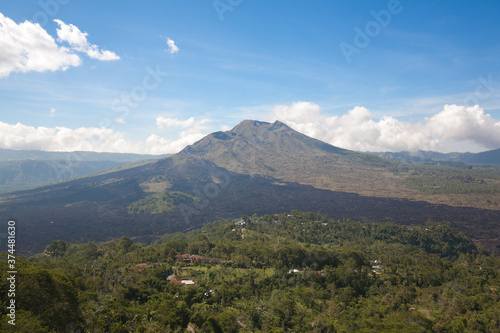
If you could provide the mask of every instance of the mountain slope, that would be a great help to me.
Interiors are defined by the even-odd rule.
[[[238,217],[242,214],[271,214],[295,210],[319,212],[336,219],[350,218],[366,222],[392,221],[402,224],[423,224],[429,219],[437,221],[448,220],[457,229],[465,232],[473,239],[483,241],[493,252],[500,243],[500,211],[431,204],[427,202],[384,197],[367,196],[345,191],[332,191],[323,186],[347,186],[351,182],[360,189],[373,192],[375,186],[384,187],[391,195],[391,184],[384,176],[393,167],[392,162],[373,156],[340,149],[303,135],[280,123],[272,124],[246,121],[231,131],[212,134],[173,156],[140,166],[81,178],[33,190],[18,192],[0,197],[0,211],[2,215],[16,220],[19,235],[18,249],[25,254],[38,252],[55,239],[77,242],[102,241],[125,235],[143,241],[151,241],[167,232],[186,231],[217,219]]]
[[[238,173],[267,175],[284,181],[293,182],[328,190],[356,193],[361,195],[427,201],[433,203],[491,209],[500,209],[500,167],[479,166],[471,168],[461,162],[449,162],[450,166],[431,166],[408,164],[370,154],[355,152],[335,147],[297,132],[279,121],[272,124],[258,121],[246,120],[230,131],[213,133],[181,151],[179,155],[189,157],[202,157],[210,160],[219,166]],[[471,178],[477,179],[480,184],[465,190],[466,183],[455,186],[444,186],[442,177],[453,179]],[[482,155],[483,160],[492,159],[495,155],[495,151]],[[443,187],[447,190],[435,192],[436,187]]]
[[[380,177],[381,173],[387,173],[387,167],[396,165],[393,161],[366,154],[338,148],[295,131],[283,123],[277,121],[273,124],[249,120],[245,120],[230,131],[213,133],[181,151],[180,156],[190,156],[206,158],[219,166],[235,172],[252,175],[257,174],[271,176],[281,180],[301,183],[323,189],[352,192],[366,195],[393,196],[393,189],[387,186],[387,181],[384,177]]]

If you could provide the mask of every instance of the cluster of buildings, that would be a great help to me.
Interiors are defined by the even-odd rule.
[[[382,263],[378,260],[370,260],[370,262],[372,265],[372,272],[376,274],[376,275],[380,275],[383,274],[384,269],[383,266],[379,265]]]

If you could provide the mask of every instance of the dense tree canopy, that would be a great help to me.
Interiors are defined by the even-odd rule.
[[[287,214],[243,217],[243,221],[224,220],[212,223],[190,233],[165,235],[153,245],[135,244],[127,236],[107,243],[72,244],[55,240],[44,253],[28,259],[18,258],[19,273],[17,321],[16,328],[19,332],[180,332],[188,330],[199,332],[500,332],[500,260],[489,255],[461,233],[454,232],[447,223],[429,223],[423,226],[408,226],[385,223],[364,224],[349,220],[341,221],[330,220],[319,214],[294,211]],[[0,287],[2,314],[6,319],[6,261],[2,260]],[[8,331],[7,320],[0,322],[0,330]]]

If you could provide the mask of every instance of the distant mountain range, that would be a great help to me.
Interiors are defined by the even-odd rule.
[[[161,156],[130,154],[86,152],[82,151],[76,152],[51,152],[31,150],[16,150],[0,149],[0,194],[15,191],[33,188],[71,179],[114,168],[130,163],[136,163],[139,161],[149,161],[167,156],[168,155]]]
[[[294,209],[322,213],[336,219],[353,219],[366,222],[389,221],[404,224],[422,224],[431,219],[437,221],[447,220],[456,228],[483,242],[493,251],[500,250],[500,210],[484,209],[437,204],[441,200],[455,200],[455,197],[470,198],[470,194],[442,195],[435,197],[410,186],[405,180],[434,179],[436,172],[450,172],[433,166],[414,169],[403,163],[369,154],[351,151],[335,147],[297,132],[281,122],[269,123],[248,120],[241,123],[230,131],[212,133],[175,155],[145,164],[76,179],[37,189],[12,193],[0,197],[0,210],[3,216],[17,220],[19,235],[18,248],[25,253],[39,252],[53,240],[58,239],[75,242],[102,241],[126,235],[140,241],[151,241],[168,232],[189,230],[218,219],[239,217],[243,214],[263,214],[289,212]],[[453,174],[449,181],[458,189],[473,183],[477,191],[496,190],[496,174],[487,173],[489,178],[465,177],[461,172],[470,172],[465,168],[456,170],[460,176]],[[498,197],[487,194],[489,204],[494,205]],[[446,173],[438,179],[447,179],[451,174]]]
[[[38,160],[39,161],[70,161],[74,162],[83,161],[109,161],[123,164],[143,159],[160,158],[168,156],[169,155],[153,155],[141,154],[119,153],[105,153],[85,151],[61,152],[56,152],[33,150],[21,150],[1,149],[0,147],[0,161]]]
[[[493,150],[477,153],[440,153],[431,151],[401,152],[383,152],[371,153],[378,156],[404,162],[417,163],[440,164],[445,164],[453,166],[460,166],[466,164],[481,164],[500,165],[500,149]]]

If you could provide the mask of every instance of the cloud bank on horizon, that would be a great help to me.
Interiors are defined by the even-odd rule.
[[[366,107],[357,106],[341,116],[330,116],[322,114],[320,106],[309,102],[297,102],[290,105],[276,105],[269,117],[269,121],[280,120],[300,132],[339,147],[359,151],[405,151],[428,150],[443,152],[462,151],[480,151],[500,148],[500,122],[494,119],[477,105],[470,107],[455,105],[445,105],[442,111],[430,117],[426,117],[424,121],[415,123],[402,121],[390,116],[383,116],[377,121],[373,120],[370,112]]]
[[[187,146],[201,139],[208,129],[204,124],[210,121],[206,119],[197,121],[193,118],[184,121],[172,118],[159,117],[156,122],[159,129],[183,128],[177,138],[168,140],[155,134],[150,134],[145,141],[136,141],[127,139],[125,133],[108,128],[100,127],[83,127],[72,129],[65,127],[57,127],[53,128],[28,126],[20,123],[14,125],[0,122],[0,148],[20,150],[38,150],[68,152],[73,151],[86,151],[147,154],[157,155],[178,152]]]
[[[319,105],[309,102],[297,102],[290,105],[276,105],[269,113],[267,121],[282,121],[301,133],[342,148],[360,151],[405,151],[430,150],[442,152],[463,151],[481,151],[500,148],[500,122],[494,119],[478,106],[469,107],[453,105],[446,105],[441,112],[418,123],[402,121],[390,116],[384,116],[377,121],[373,119],[369,110],[365,107],[357,106],[340,116],[329,116],[322,113]],[[135,141],[127,138],[125,133],[108,128],[84,127],[73,129],[62,127],[51,128],[27,126],[20,123],[13,125],[0,122],[0,148],[13,149],[27,149],[57,151],[85,151],[158,154],[177,153],[186,146],[194,143],[214,130],[209,119],[196,120],[193,116],[185,120],[161,116],[156,118],[156,128],[163,131],[180,130],[178,137],[168,140],[152,132],[145,141]],[[223,125],[220,129],[227,130],[227,125]]]

